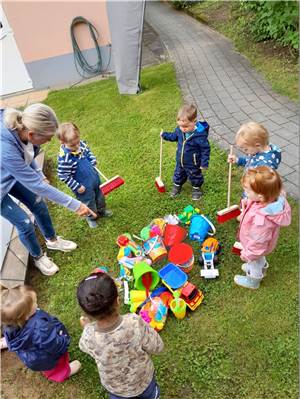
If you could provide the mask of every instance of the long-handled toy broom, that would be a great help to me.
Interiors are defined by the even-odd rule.
[[[241,213],[238,205],[234,205],[230,206],[231,188],[231,180],[232,164],[233,163],[229,162],[228,183],[227,204],[227,208],[225,208],[217,212],[217,219],[218,223],[223,223],[231,219],[236,217]],[[233,153],[233,147],[231,144],[230,149],[230,155],[234,154]]]
[[[104,196],[108,194],[112,191],[116,189],[120,186],[124,184],[126,182],[118,175],[117,175],[110,179],[106,178],[100,170],[95,167],[96,171],[100,174],[101,178],[102,176],[105,180],[105,182],[101,184],[100,188]]]
[[[163,139],[164,138],[160,137],[160,164],[159,175],[155,180],[155,184],[157,188],[158,191],[162,193],[166,191],[165,185],[163,182],[161,177],[162,173],[162,153]],[[162,131],[161,132],[162,134]]]

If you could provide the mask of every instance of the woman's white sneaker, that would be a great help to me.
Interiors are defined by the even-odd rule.
[[[58,273],[59,269],[57,265],[45,254],[40,257],[41,258],[35,259],[33,259],[34,261],[35,266],[41,271],[41,273],[47,276],[49,276],[54,275],[57,271]]]
[[[69,363],[70,368],[71,372],[70,370],[70,376],[74,375],[74,374],[78,373],[81,367],[81,363],[77,360],[75,360]]]
[[[62,237],[58,236],[57,237],[55,241],[46,240],[46,245],[48,249],[55,250],[59,250],[65,252],[71,251],[77,248],[77,244],[75,242],[67,240],[64,240]]]

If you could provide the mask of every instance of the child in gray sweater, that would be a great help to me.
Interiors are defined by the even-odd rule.
[[[79,284],[77,291],[77,298],[80,305],[89,318],[81,317],[80,322],[84,329],[79,342],[80,349],[94,358],[98,367],[101,383],[108,392],[110,399],[134,398],[153,399],[159,399],[159,389],[154,376],[154,365],[149,355],[163,351],[163,342],[158,333],[147,324],[136,314],[119,315],[119,300],[117,288],[113,279],[105,272],[93,273]]]

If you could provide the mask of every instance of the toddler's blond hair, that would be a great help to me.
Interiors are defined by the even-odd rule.
[[[187,105],[183,105],[179,110],[177,116],[177,121],[179,120],[183,120],[187,119],[188,121],[193,122],[196,120],[197,116],[197,109],[195,105],[193,104],[185,104]]]
[[[7,289],[1,291],[1,323],[6,325],[13,326],[17,326],[22,327],[28,319],[32,311],[35,300],[36,295],[34,290],[29,286],[20,286],[15,288]]]
[[[256,145],[257,143],[263,146],[265,146],[269,144],[269,134],[268,132],[263,125],[260,124],[253,121],[250,121],[250,122],[243,124],[238,131],[236,135],[236,141],[241,138],[249,145]]]
[[[75,138],[79,138],[80,137],[80,133],[79,129],[74,123],[68,122],[66,123],[64,123],[60,124],[60,125],[57,132],[57,136],[61,142],[65,144],[68,143]]]

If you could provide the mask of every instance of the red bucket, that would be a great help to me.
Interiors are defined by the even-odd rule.
[[[170,262],[176,264],[180,269],[186,273],[188,273],[193,269],[194,261],[194,257],[193,250],[191,246],[185,243],[180,243],[173,246],[172,247],[169,252],[168,258]]]
[[[176,244],[180,243],[185,239],[187,235],[187,231],[182,227],[178,225],[167,224],[165,228],[164,235],[164,242],[165,246],[170,247]]]

